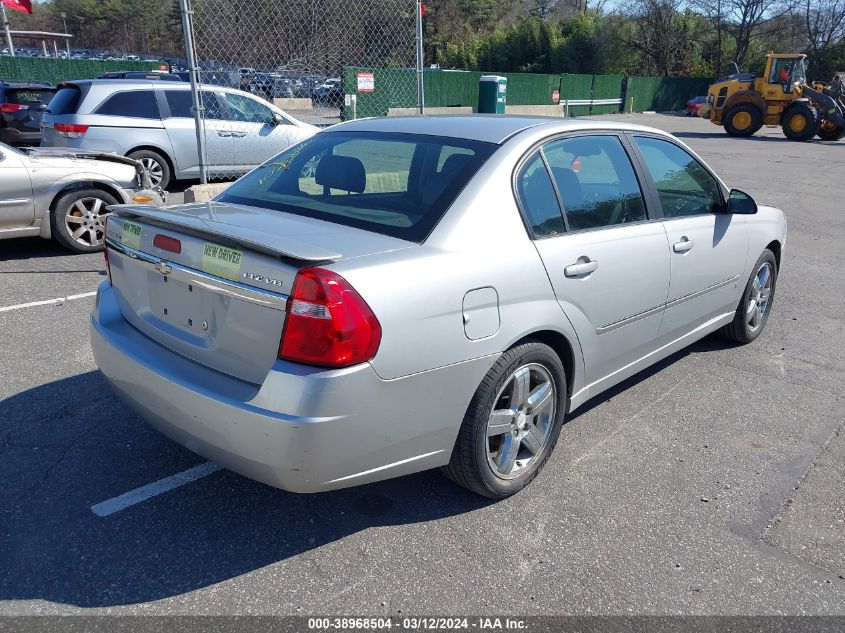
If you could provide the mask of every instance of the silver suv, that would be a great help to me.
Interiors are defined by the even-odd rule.
[[[166,188],[172,180],[199,178],[195,122],[193,118],[191,90],[189,83],[109,79],[65,82],[60,84],[42,120],[41,145],[113,152],[139,160],[149,171],[154,185]],[[266,102],[241,91],[216,86],[203,89],[202,98],[205,116],[206,151],[210,177],[231,177],[245,173],[289,146],[315,133],[318,128],[295,119]]]

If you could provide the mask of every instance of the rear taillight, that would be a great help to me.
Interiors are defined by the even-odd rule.
[[[106,215],[103,228],[104,236],[103,252],[108,279],[111,285],[112,282],[109,259],[108,258],[108,249],[107,238],[108,234],[107,227],[110,215]]]
[[[22,109],[29,109],[21,104],[13,103],[0,103],[0,113],[13,113],[17,112]]]
[[[85,125],[56,123],[53,126],[56,132],[68,138],[81,138],[87,131],[89,126]]]
[[[345,367],[371,360],[378,349],[381,338],[381,327],[375,315],[365,301],[345,279],[336,273],[320,268],[304,268],[297,273],[287,305],[287,314],[279,349],[279,358],[306,364],[329,367]]]

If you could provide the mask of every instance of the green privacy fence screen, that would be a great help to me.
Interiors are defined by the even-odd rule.
[[[65,80],[88,79],[96,78],[101,73],[110,71],[135,70],[145,71],[159,68],[161,62],[148,62],[112,60],[105,61],[93,60],[72,60],[41,58],[17,57],[0,57],[0,80],[17,81],[46,81],[55,84]]]
[[[588,99],[623,99],[625,105],[568,106],[569,116],[624,112],[661,111],[681,110],[690,97],[705,94],[711,80],[704,78],[626,77],[622,75],[604,75],[574,74],[552,75],[524,73],[492,73],[430,70],[425,72],[425,106],[430,107],[477,107],[479,78],[485,74],[498,74],[508,79],[507,100],[508,105],[552,105],[554,91],[558,89],[560,101]],[[411,69],[358,68],[347,67],[344,72],[344,85],[348,95],[355,94],[357,98],[355,117],[385,116],[391,108],[416,108],[416,72]],[[357,92],[358,73],[373,73],[373,91]],[[352,112],[348,108],[343,117],[352,118]]]
[[[356,94],[357,99],[355,116],[385,116],[390,108],[413,108],[417,106],[415,98],[410,95],[416,95],[416,74],[414,70],[347,67],[344,73],[344,83],[347,94]],[[491,73],[454,71],[426,71],[425,76],[425,105],[429,107],[476,107],[478,103],[479,81],[482,75]],[[553,105],[553,91],[559,90],[560,76],[528,73],[500,73],[508,79],[507,103],[513,105]],[[363,92],[357,91],[359,73],[373,73],[374,90]],[[346,112],[346,118],[350,118],[352,113]]]
[[[627,79],[625,111],[631,111],[633,98],[633,112],[652,111],[669,111],[682,109],[687,101],[694,96],[705,95],[711,81],[705,78],[636,77],[632,76]]]

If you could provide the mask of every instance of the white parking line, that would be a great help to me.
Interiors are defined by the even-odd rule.
[[[222,467],[211,462],[206,462],[176,474],[129,491],[118,496],[96,504],[90,508],[95,515],[105,517],[164,493],[191,482],[219,471]]]
[[[57,305],[72,300],[90,297],[96,295],[96,291],[73,295],[65,297],[40,301],[26,303],[9,306],[0,307],[0,312],[4,312],[44,305]]]

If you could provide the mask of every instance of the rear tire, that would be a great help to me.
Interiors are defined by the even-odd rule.
[[[50,214],[52,236],[59,244],[77,253],[88,253],[101,251],[103,246],[105,223],[105,217],[108,213],[106,206],[119,203],[110,193],[97,189],[78,189],[65,193],[56,200]]]
[[[746,137],[755,134],[762,126],[762,115],[757,107],[748,103],[742,103],[730,109],[723,120],[723,124],[726,131],[729,135],[741,137]]]
[[[825,141],[837,141],[845,137],[845,128],[837,126],[827,121],[826,121],[821,124],[817,133],[818,138]]]
[[[787,109],[782,118],[782,127],[784,135],[791,140],[798,141],[807,141],[813,138],[819,130],[819,114],[815,109],[806,102],[796,102]]]
[[[158,186],[166,190],[170,183],[172,175],[169,164],[165,158],[156,152],[149,150],[138,150],[128,154],[128,157],[141,162],[149,172],[153,186]]]
[[[548,459],[556,443],[564,420],[566,400],[566,380],[564,367],[555,352],[547,345],[534,341],[528,341],[505,352],[487,373],[472,399],[463,421],[449,464],[441,470],[452,481],[482,496],[499,499],[515,494],[533,481]]]
[[[778,272],[776,259],[773,252],[766,248],[757,261],[746,286],[732,322],[722,328],[717,332],[724,338],[742,344],[750,343],[758,337],[764,329],[768,319],[774,299]],[[766,304],[761,308],[763,297]]]

